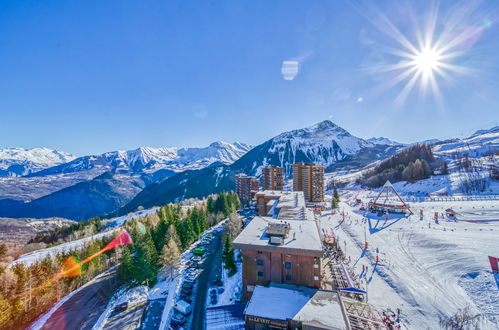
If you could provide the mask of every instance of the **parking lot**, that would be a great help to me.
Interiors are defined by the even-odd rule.
[[[208,287],[210,276],[220,264],[219,262],[214,262],[219,254],[221,257],[222,247],[221,241],[222,233],[222,229],[210,234],[206,235],[197,245],[192,251],[183,274],[183,281],[181,285],[181,289],[176,299],[175,309],[169,324],[170,329],[202,329],[204,320],[204,306],[206,302],[206,291]]]

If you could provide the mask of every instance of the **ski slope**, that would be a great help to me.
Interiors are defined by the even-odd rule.
[[[359,275],[364,265],[370,268],[361,282],[364,286],[367,282],[369,301],[378,307],[392,309],[401,308],[403,320],[408,329],[438,328],[439,317],[449,317],[459,309],[469,306],[473,312],[482,314],[486,317],[480,329],[497,329],[499,325],[499,289],[490,270],[487,255],[499,256],[499,221],[498,212],[499,206],[497,201],[437,202],[413,203],[411,207],[416,215],[401,219],[377,220],[376,215],[367,220],[358,208],[348,204],[360,197],[366,203],[368,191],[345,194],[340,209],[347,214],[345,221],[340,224],[342,216],[338,214],[325,213],[320,220],[322,228],[329,229],[333,228],[338,236],[342,247],[346,246],[346,254],[350,256],[352,265],[356,262],[355,269]],[[450,206],[458,212],[457,218],[462,217],[468,221],[453,221],[441,220],[438,225],[432,220],[435,212],[441,213]],[[366,234],[369,248],[365,256],[360,259]],[[379,249],[379,257],[380,263],[375,266],[376,249]],[[423,210],[423,220],[420,220],[419,211]],[[469,220],[482,220],[487,222],[469,222]]]

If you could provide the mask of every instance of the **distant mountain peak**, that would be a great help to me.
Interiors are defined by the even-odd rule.
[[[250,149],[249,146],[241,143],[235,144],[219,141],[211,144],[207,147],[197,148],[185,148],[177,147],[159,148],[143,146],[132,150],[122,150],[107,152],[101,155],[83,156],[64,164],[31,174],[33,176],[41,176],[51,174],[69,173],[93,170],[100,173],[104,171],[116,171],[120,173],[143,174],[149,174],[161,170],[168,170],[174,172],[178,172],[190,169],[199,169],[207,166],[215,162],[220,162],[226,164],[230,164],[238,159]]]
[[[312,128],[317,128],[315,129],[322,130],[329,129],[339,127],[339,126],[333,123],[333,122],[329,120],[325,120],[323,121],[318,123],[312,126]]]
[[[6,148],[0,149],[0,176],[23,176],[38,171],[54,166],[68,162],[76,158],[76,157],[68,153],[43,147],[29,149],[23,148]]]
[[[370,142],[376,145],[404,145],[401,143],[397,142],[385,137],[373,137],[366,140],[366,141]]]

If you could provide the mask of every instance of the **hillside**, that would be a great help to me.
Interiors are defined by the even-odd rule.
[[[360,170],[346,171],[338,171],[333,175],[335,182],[343,184],[358,182],[366,184],[370,181],[378,186],[388,179],[393,182],[396,189],[400,192],[419,195],[436,194],[440,195],[453,194],[499,194],[499,128],[495,127],[490,129],[478,131],[466,138],[441,141],[431,146],[432,154],[436,159],[433,163],[432,169],[434,173],[419,180],[406,180],[402,177],[395,178],[390,172],[396,170],[397,165],[406,164],[416,159],[406,159],[402,162],[400,157],[392,157],[382,162],[373,164]],[[441,169],[444,161],[447,165],[447,174]],[[394,160],[399,159],[398,164],[391,163],[390,159]],[[417,156],[430,162],[429,158]],[[332,182],[333,178],[328,181]]]
[[[18,219],[10,218],[0,218],[0,244],[4,243],[21,245],[25,244],[37,234],[40,233],[49,232],[61,227],[73,224],[76,222],[61,218],[51,218],[43,219],[23,218]]]

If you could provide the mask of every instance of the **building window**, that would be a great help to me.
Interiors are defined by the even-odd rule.
[[[286,262],[285,264],[285,268],[287,269],[291,269],[292,267],[291,268],[291,263],[290,262]]]
[[[258,277],[263,277],[263,272],[257,272]]]
[[[263,265],[263,260],[259,259],[257,261],[257,265]]]
[[[262,254],[262,251],[257,251],[258,254]]]
[[[291,275],[285,275],[285,280],[287,281],[291,281]]]
[[[314,276],[314,280],[317,281],[319,280],[319,276]]]

